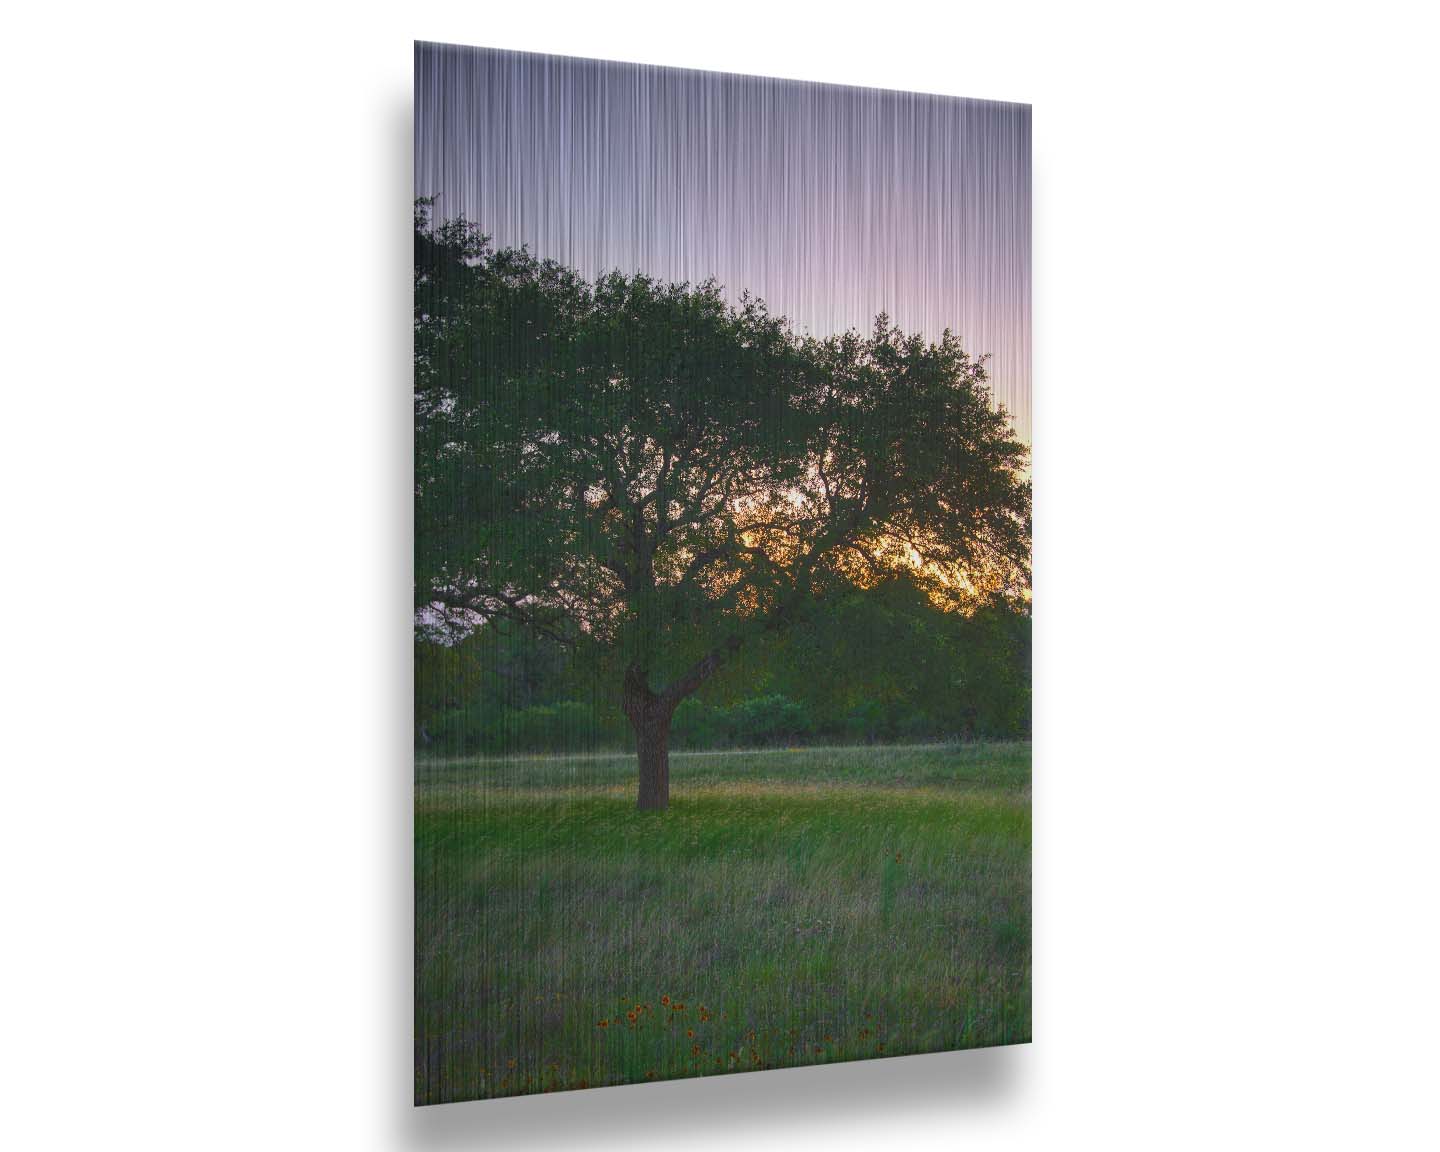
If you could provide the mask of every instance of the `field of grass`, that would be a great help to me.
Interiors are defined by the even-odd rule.
[[[1027,743],[671,754],[671,807],[662,813],[636,811],[633,756],[418,762],[416,795],[416,1102],[431,1103],[1011,1043],[1030,1039],[1030,749]]]

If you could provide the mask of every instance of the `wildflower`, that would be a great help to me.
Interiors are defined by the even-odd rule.
[[[694,1029],[687,1029],[687,1038],[693,1038],[695,1034]]]
[[[663,1005],[668,1006],[671,1001],[668,995],[662,995],[660,1003]]]

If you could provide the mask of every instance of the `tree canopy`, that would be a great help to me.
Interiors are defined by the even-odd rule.
[[[642,807],[663,807],[669,790],[666,739],[673,710],[751,638],[785,627],[824,600],[902,574],[942,607],[965,612],[993,597],[1023,597],[1029,578],[1030,495],[1025,449],[989,392],[983,358],[970,355],[948,331],[936,342],[900,330],[882,314],[868,335],[801,336],[749,295],[731,305],[716,283],[676,284],[615,272],[591,280],[524,250],[494,248],[475,225],[459,219],[434,226],[420,201],[415,226],[416,593],[422,628],[463,630],[501,619],[593,655],[623,680],[623,707],[638,737]]]

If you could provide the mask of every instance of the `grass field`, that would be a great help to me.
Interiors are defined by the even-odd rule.
[[[671,807],[660,814],[636,812],[633,756],[418,762],[416,797],[416,1102],[431,1103],[1019,1042],[1030,1039],[1030,748],[1026,743],[673,754]]]

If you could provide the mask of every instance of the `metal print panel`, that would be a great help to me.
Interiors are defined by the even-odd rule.
[[[415,1103],[428,1104],[1015,1043],[1030,1040],[1030,111],[1028,106],[419,43],[415,51]]]

